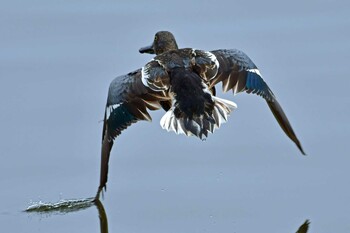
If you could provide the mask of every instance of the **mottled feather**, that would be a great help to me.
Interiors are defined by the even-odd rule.
[[[161,106],[160,101],[166,102],[170,100],[165,92],[161,91],[156,92],[143,85],[141,78],[141,69],[139,69],[126,75],[120,76],[114,79],[111,83],[109,89],[103,124],[101,158],[101,166],[100,183],[96,197],[97,199],[99,197],[100,193],[106,186],[108,175],[108,165],[110,154],[113,144],[113,140],[125,129],[132,124],[140,120],[152,120],[147,110],[158,110]]]

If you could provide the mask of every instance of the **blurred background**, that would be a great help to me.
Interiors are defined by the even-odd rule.
[[[238,108],[230,117],[229,121],[205,141],[169,133],[158,125],[164,111],[152,112],[153,122],[140,122],[130,127],[117,138],[111,155],[108,188],[103,201],[108,217],[110,232],[216,232],[287,232],[295,232],[298,226],[307,219],[311,220],[311,233],[350,232],[349,143],[349,119],[350,107],[348,70],[350,57],[350,6],[348,1],[279,1],[275,0],[257,1],[90,1],[54,1],[34,0],[30,1],[3,1],[0,10],[0,225],[3,232],[99,232],[98,214],[96,208],[63,215],[35,215],[21,212],[34,201],[53,202],[64,199],[89,197],[95,195],[99,181],[100,149],[103,117],[109,83],[117,76],[130,72],[144,65],[153,55],[140,55],[137,49],[151,43],[156,32],[160,30],[168,30],[174,33],[180,47],[191,47],[207,50],[226,48],[236,48],[246,52],[259,68],[266,81],[277,96],[308,156],[303,156],[279,127],[264,100],[254,95],[242,94],[235,96],[229,93],[218,95],[237,102]]]

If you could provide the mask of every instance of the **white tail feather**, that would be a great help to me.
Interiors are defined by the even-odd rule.
[[[191,120],[184,118],[176,118],[174,112],[174,107],[167,111],[161,119],[160,124],[162,128],[168,131],[173,131],[177,134],[184,134],[188,136],[194,135],[200,138],[207,137],[208,133],[212,133],[221,126],[221,124],[226,122],[230,113],[238,106],[233,102],[228,100],[222,99],[218,97],[212,96],[214,103],[214,108],[212,114],[207,116],[203,115],[195,117]]]

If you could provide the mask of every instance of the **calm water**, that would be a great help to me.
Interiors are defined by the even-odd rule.
[[[188,138],[161,130],[159,123],[163,111],[153,112],[153,123],[141,122],[129,128],[117,140],[111,156],[108,189],[103,202],[110,232],[248,232],[293,232],[307,219],[311,220],[311,233],[350,232],[349,143],[350,98],[347,94],[350,83],[348,67],[350,58],[350,7],[348,1],[300,1],[287,3],[279,1],[215,1],[172,2],[156,1],[149,3],[142,1],[91,1],[77,2],[32,0],[34,1],[2,1],[0,12],[0,208],[0,225],[3,232],[100,232],[99,214],[95,206],[71,213],[29,214],[22,211],[32,203],[87,198],[95,194],[99,179],[99,159],[103,112],[109,83],[115,76],[129,72],[145,64],[152,56],[137,54],[140,47],[150,44],[156,31],[165,29],[174,32],[181,47],[193,47],[203,49],[238,48],[246,52],[258,66],[285,110],[308,155],[304,158],[281,131],[263,100],[255,96],[243,94],[234,97],[228,92],[225,97],[235,101],[239,107],[222,128],[204,142],[194,138]]]

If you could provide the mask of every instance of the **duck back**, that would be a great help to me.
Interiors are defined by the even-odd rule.
[[[221,99],[212,95],[208,88],[197,73],[188,68],[180,67],[182,68],[174,68],[169,72],[170,82],[170,91],[173,95],[173,104],[171,108],[163,117],[160,123],[163,128],[169,131],[174,131],[179,134],[193,135],[202,139],[208,136],[209,132],[213,133],[215,129],[220,127],[221,123],[226,122],[229,114],[236,106],[233,102]]]
[[[214,107],[214,101],[212,100],[210,92],[205,92],[204,89],[205,88],[202,83],[202,80],[199,75],[192,71],[184,68],[177,68],[172,70],[170,74],[171,90],[174,94],[175,100],[175,116],[178,118],[182,117],[186,117],[192,119],[193,117],[203,115],[206,111],[210,116]]]

